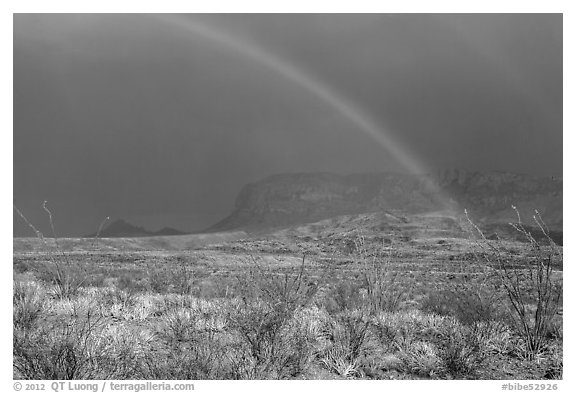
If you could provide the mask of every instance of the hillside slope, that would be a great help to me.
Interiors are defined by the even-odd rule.
[[[237,229],[256,231],[292,226],[343,215],[385,211],[400,214],[418,214],[440,211],[456,216],[462,215],[465,208],[475,220],[484,224],[505,223],[516,220],[515,213],[511,206],[517,206],[525,220],[529,221],[537,208],[550,228],[562,231],[562,179],[498,172],[486,173],[452,170],[430,175],[412,175],[385,173],[344,175],[323,173],[274,175],[256,183],[246,185],[237,196],[234,210],[228,217],[211,227],[206,231],[223,231]]]

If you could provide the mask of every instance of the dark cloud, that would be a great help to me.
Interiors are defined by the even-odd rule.
[[[15,15],[14,19],[14,201],[35,223],[46,223],[40,204],[47,199],[56,217],[57,228],[63,236],[92,233],[104,216],[122,217],[153,229],[168,225],[189,231],[205,228],[230,212],[236,192],[244,184],[275,172],[314,171],[343,172],[405,170],[394,158],[325,100],[248,53],[242,54],[244,44],[289,65],[329,88],[375,119],[383,133],[398,140],[432,169],[448,167],[506,170],[539,174],[562,175],[562,15],[172,15]],[[231,45],[182,27],[189,23],[234,39]],[[17,222],[15,232],[18,236],[30,232]]]

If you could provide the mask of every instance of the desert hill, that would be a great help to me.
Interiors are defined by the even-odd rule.
[[[186,233],[169,227],[165,227],[157,231],[151,231],[143,227],[133,225],[122,219],[118,219],[104,226],[98,235],[96,232],[85,237],[92,238],[96,237],[103,238],[115,238],[138,237],[161,236],[166,236],[185,235]]]
[[[458,170],[451,170],[429,175],[413,175],[386,173],[340,175],[325,173],[284,174],[271,176],[256,183],[246,185],[237,196],[234,210],[230,215],[206,231],[213,232],[241,229],[252,231],[264,231],[304,224],[344,215],[381,212],[395,212],[398,216],[442,212],[442,215],[460,217],[466,209],[474,220],[483,225],[498,225],[517,220],[512,204],[517,207],[526,223],[530,225],[534,209],[538,210],[550,228],[556,231],[562,231],[562,179],[501,172],[486,173]]]

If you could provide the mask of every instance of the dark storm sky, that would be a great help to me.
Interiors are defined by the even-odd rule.
[[[328,171],[341,173],[408,170],[348,116],[315,91],[317,82],[371,118],[384,139],[399,142],[404,153],[417,159],[426,170],[453,168],[511,171],[544,175],[562,175],[562,16],[558,14],[494,15],[248,15],[45,15],[17,14],[14,19],[14,204],[44,231],[47,219],[40,205],[47,199],[60,236],[94,233],[103,217],[120,218],[154,229],[169,225],[184,230],[201,230],[229,214],[240,186],[274,173]],[[14,233],[18,236],[32,234],[15,215]],[[283,70],[286,63],[293,73],[288,76]]]

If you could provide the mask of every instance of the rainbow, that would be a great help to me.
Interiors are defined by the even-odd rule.
[[[397,161],[408,173],[422,175],[428,173],[428,166],[409,150],[394,138],[389,128],[374,119],[368,114],[337,91],[324,83],[318,78],[293,64],[289,61],[248,41],[220,29],[215,28],[189,16],[184,17],[172,14],[158,14],[153,17],[172,27],[216,43],[241,56],[247,57],[259,64],[268,68],[287,80],[297,85],[335,110],[356,129],[372,139]],[[454,201],[441,193],[436,184],[426,177],[423,177],[432,194],[437,196],[447,209],[454,209]]]

